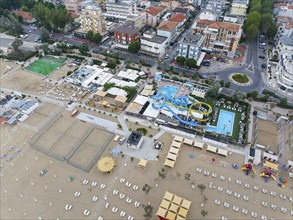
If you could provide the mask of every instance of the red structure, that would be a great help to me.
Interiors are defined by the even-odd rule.
[[[132,42],[139,41],[139,29],[137,28],[125,25],[123,25],[119,27],[114,31],[115,42],[118,44],[125,45],[127,45]]]

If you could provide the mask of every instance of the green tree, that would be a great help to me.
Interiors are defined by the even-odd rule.
[[[260,29],[262,33],[266,33],[271,26],[272,26],[274,22],[273,23],[273,18],[272,14],[268,13],[267,14],[263,14],[261,18],[260,27]]]
[[[185,178],[186,180],[190,180],[191,174],[189,173],[185,173]]]
[[[12,43],[11,45],[14,51],[19,51],[19,47],[23,45],[23,41],[21,39],[17,38],[15,38],[15,39]]]
[[[92,37],[91,40],[93,43],[97,43],[101,42],[102,38],[102,37],[99,33],[95,33]]]
[[[167,171],[166,169],[162,168],[159,172],[159,177],[163,179],[166,177]]]
[[[29,11],[28,6],[24,5],[22,7],[21,5],[21,10],[24,11]]]
[[[146,218],[150,219],[151,217],[152,219],[153,207],[150,205],[145,205],[147,206],[143,206],[145,213],[143,216]]]
[[[185,62],[185,58],[181,56],[178,56],[176,59],[176,63],[178,63],[180,65],[184,65]]]
[[[246,27],[245,32],[246,36],[246,40],[249,42],[250,42],[254,40],[258,33],[258,27],[254,24],[249,25],[251,26]]]
[[[106,91],[113,87],[115,87],[116,84],[114,83],[105,83],[103,87],[103,90]]]
[[[255,90],[254,91],[250,93],[250,97],[254,98],[253,99],[257,98],[257,97],[259,94],[259,92]]]
[[[231,99],[232,97],[232,100],[236,102],[239,101],[244,100],[246,98],[246,94],[240,91],[237,91],[233,93]]]
[[[48,42],[50,38],[50,33],[47,29],[43,28],[40,34],[40,39],[41,37],[42,42]]]
[[[82,44],[84,45],[79,46],[79,50],[82,55],[86,54],[89,50],[87,45],[86,44]]]
[[[41,48],[45,54],[48,54],[49,50],[48,44],[46,43],[44,44],[43,45],[42,43]]]
[[[208,212],[209,211],[203,210],[202,209],[201,214],[203,217],[207,216]]]
[[[138,52],[140,49],[140,43],[136,41],[135,42],[131,42],[128,47],[128,51],[132,53],[138,53]]]
[[[206,188],[205,185],[201,184],[200,184],[197,186],[201,193],[201,196],[203,192]]]
[[[91,31],[91,30],[87,32],[85,36],[87,40],[88,39],[91,40],[94,34],[93,31]]]
[[[219,82],[222,88],[223,87],[224,87],[225,82],[223,81],[225,80],[220,80]]]
[[[191,68],[195,68],[197,63],[194,59],[190,58],[188,59],[187,59],[185,63],[187,67]]]
[[[219,94],[219,90],[221,87],[220,83],[218,82],[215,83],[211,86],[209,88],[205,95],[206,97],[213,98],[217,98]]]
[[[253,24],[257,26],[258,28],[261,20],[261,16],[259,12],[253,11],[255,12],[253,12],[248,15],[246,20],[244,24],[244,30],[248,27]]]
[[[279,104],[281,107],[286,107],[288,102],[286,98],[281,98]]]
[[[230,88],[231,84],[232,83],[228,81],[228,82],[225,83],[224,87],[226,88]]]
[[[268,29],[266,34],[267,34],[268,39],[272,41],[273,40],[274,40],[276,33],[277,35],[278,28],[275,22],[273,22],[273,23]]]
[[[151,186],[147,184],[145,184],[142,189],[143,192],[144,190],[145,194],[148,194],[151,189]]]

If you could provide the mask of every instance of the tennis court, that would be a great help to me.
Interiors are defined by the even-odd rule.
[[[49,57],[44,57],[40,58],[28,66],[26,69],[33,72],[38,73],[42,75],[47,76],[51,74],[54,71],[63,65],[65,65],[64,64],[66,60],[65,58],[55,57],[51,57],[47,56]]]

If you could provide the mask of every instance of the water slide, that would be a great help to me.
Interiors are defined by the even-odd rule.
[[[184,124],[195,127],[199,125],[197,123],[191,122],[184,120],[177,115],[168,105],[162,103],[158,104],[160,106],[156,106],[155,102],[154,104],[153,102],[153,107],[156,109],[160,108],[164,108],[168,109],[177,120]]]

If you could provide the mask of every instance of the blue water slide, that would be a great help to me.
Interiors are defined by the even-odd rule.
[[[195,127],[199,125],[196,123],[187,121],[180,118],[169,106],[161,103],[160,106],[160,108],[165,108],[172,113],[174,117],[182,123],[187,125]],[[153,102],[153,106],[153,107],[157,109],[158,108],[156,105],[155,107]]]

